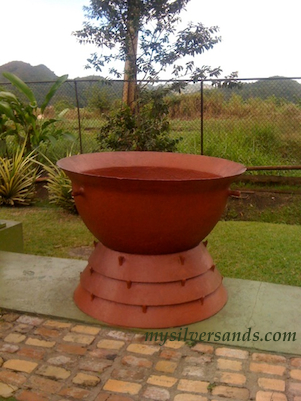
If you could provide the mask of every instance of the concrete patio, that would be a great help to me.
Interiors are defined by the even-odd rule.
[[[224,282],[229,294],[228,303],[219,313],[207,320],[180,328],[167,329],[169,335],[181,335],[181,341],[165,340],[165,330],[150,330],[163,335],[146,342],[144,331],[111,327],[96,321],[78,310],[72,299],[73,292],[79,280],[79,274],[86,265],[86,261],[44,257],[8,252],[0,252],[0,308],[3,308],[0,323],[0,397],[31,401],[60,401],[84,399],[90,401],[135,401],[146,400],[203,401],[248,400],[301,401],[301,356],[300,326],[301,318],[301,288],[250,281],[225,278]],[[219,332],[226,337],[217,342],[194,342],[195,336],[205,332]],[[234,333],[246,334],[245,341],[232,341],[228,338]],[[283,332],[295,333],[294,341],[283,341]],[[247,334],[259,333],[258,341],[248,341]],[[271,339],[276,332],[276,342]],[[269,341],[264,341],[267,332]],[[185,331],[189,335],[184,338]]]
[[[246,341],[229,341],[229,337],[224,340],[220,339],[217,343],[258,349],[268,351],[301,354],[301,287],[296,287],[245,280],[225,278],[224,282],[229,298],[227,304],[218,314],[204,321],[179,328],[168,329],[169,332],[184,332],[187,326],[189,332],[214,332],[227,333],[240,332],[241,336],[251,328],[251,340],[254,333],[259,332],[258,339]],[[87,262],[81,260],[44,257],[8,252],[0,252],[0,307],[16,311],[40,314],[57,318],[71,319],[85,323],[100,323],[78,310],[73,301],[73,292],[79,281],[79,274],[85,267]],[[294,341],[284,341],[276,335],[276,341],[272,341],[272,334],[277,333],[296,333]],[[269,333],[266,342],[264,336]],[[165,333],[164,329],[159,331]]]

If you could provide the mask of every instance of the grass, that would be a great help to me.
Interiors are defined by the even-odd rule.
[[[229,200],[223,216],[224,220],[249,221],[255,221],[265,223],[299,225],[301,226],[301,194],[286,194],[254,192],[250,191],[250,194],[242,192],[241,199],[234,198]]]
[[[292,118],[280,111],[276,114],[255,110],[254,114],[238,115],[231,113],[216,116],[205,113],[203,138],[204,154],[224,158],[243,163],[248,166],[269,165],[301,165],[300,113]],[[178,146],[178,151],[182,153],[201,154],[201,121],[198,112],[197,114],[185,119],[176,115],[170,121],[172,138],[182,137],[183,139]],[[92,115],[88,118],[84,117],[81,121],[82,143],[83,152],[88,153],[100,150],[97,138],[97,134],[104,121],[103,117],[96,115]],[[44,149],[50,159],[57,159],[64,156],[71,147],[73,154],[78,153],[80,149],[77,121],[73,115],[74,119],[66,119],[64,126],[66,130],[71,132],[76,136],[76,141],[72,143],[62,139]],[[290,171],[289,174],[300,176],[300,172]],[[281,172],[282,176],[287,172]]]
[[[301,231],[301,226],[297,225],[274,224],[255,222],[238,222],[228,221],[226,222],[219,222],[208,238],[208,249],[221,272],[224,276],[229,277],[252,280],[291,285],[300,286],[301,282],[301,249],[300,245]]]
[[[25,253],[37,255],[68,258],[70,249],[75,247],[86,246],[92,246],[94,238],[85,226],[80,217],[69,214],[60,209],[52,207],[44,207],[12,208],[0,207],[0,219],[18,221],[22,222],[23,226],[24,248]]]
[[[301,142],[299,130],[292,133],[285,129],[280,130],[279,125],[270,121],[245,118],[209,118],[204,120],[204,134],[203,149],[205,155],[219,157],[239,162],[247,166],[254,166],[301,165]],[[182,139],[176,148],[179,153],[201,154],[201,138],[200,129],[201,123],[199,118],[194,119],[186,120],[175,119],[170,120],[171,128],[171,137],[176,138],[181,137]],[[80,153],[80,144],[78,130],[73,124],[71,131],[76,139],[73,143],[61,138],[50,146],[41,146],[41,152],[46,154],[53,162],[65,156],[69,152],[75,154]],[[83,153],[89,153],[101,150],[97,139],[97,134],[104,120],[84,121],[82,125],[82,147]],[[290,171],[273,171],[272,174],[284,176],[301,176],[301,170],[294,170]],[[65,121],[66,130],[70,132],[69,121]],[[260,174],[271,174],[269,171]],[[252,172],[253,175],[259,172]]]
[[[300,132],[301,109],[300,105],[274,96],[267,99],[256,97],[242,98],[239,93],[229,91],[227,92],[216,89],[205,89],[203,107],[204,117],[203,121],[204,135],[204,155],[221,157],[242,163],[248,166],[261,165],[301,165],[301,141]],[[200,136],[201,124],[201,97],[200,92],[169,96],[167,99],[169,103],[169,119],[171,127],[171,136],[176,137],[184,137],[178,147],[178,152],[197,154],[201,153],[201,140]],[[97,110],[90,110],[86,107],[79,110],[82,135],[82,145],[84,153],[94,152],[100,150],[96,135],[105,121],[104,116]],[[72,153],[79,153],[78,113],[76,109],[70,109],[58,127],[74,134],[77,138],[72,147]],[[60,140],[55,143],[41,149],[52,159],[63,157],[70,148],[72,143]],[[300,172],[293,171],[289,173],[300,176]]]
[[[301,165],[301,146],[300,135],[297,131],[293,134],[285,134],[286,130],[280,131],[278,125],[269,120],[261,120],[246,118],[210,118],[204,120],[204,154],[229,159],[250,166],[283,165]],[[200,154],[201,150],[200,123],[200,119],[193,119],[191,120],[171,120],[171,126],[172,134],[175,138],[181,136],[184,140],[179,144],[178,151],[185,153],[191,153]],[[300,175],[300,173],[290,171],[289,175]]]
[[[8,397],[4,398],[0,396],[0,401],[17,401],[17,399],[13,397],[12,397],[6,398]]]
[[[276,214],[275,223],[232,221],[220,221],[209,236],[209,243],[208,248],[215,262],[223,275],[229,277],[291,285],[300,286],[301,272],[301,249],[300,245],[301,231],[301,225],[280,224],[279,221],[285,221],[285,212]],[[0,207],[0,219],[21,221],[23,225],[25,253],[47,256],[70,258],[70,249],[83,246],[92,246],[94,238],[86,228],[79,216],[75,216],[54,207],[36,207],[26,208],[14,208]],[[258,220],[263,217],[257,214]]]

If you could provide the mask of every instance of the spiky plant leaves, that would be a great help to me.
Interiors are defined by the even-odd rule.
[[[26,206],[31,204],[33,202],[35,195],[35,183],[38,176],[38,169],[35,163],[35,155],[32,153],[24,157],[24,146],[16,151],[12,158],[6,158],[0,157],[0,205],[10,205],[8,206],[22,205]]]
[[[77,211],[74,199],[72,195],[72,185],[70,180],[64,172],[64,171],[59,168],[50,160],[44,155],[42,156],[47,160],[47,164],[44,164],[43,167],[47,173],[48,177],[46,187],[48,191],[49,198],[49,202],[63,208],[65,210],[72,213],[77,214]]]

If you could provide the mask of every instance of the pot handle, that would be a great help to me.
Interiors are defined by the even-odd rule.
[[[228,192],[228,196],[231,196],[239,198],[241,197],[241,192],[238,190],[230,190],[229,188]]]
[[[83,196],[84,194],[84,189],[85,188],[81,187],[77,190],[73,190],[71,194],[73,196],[71,197]]]

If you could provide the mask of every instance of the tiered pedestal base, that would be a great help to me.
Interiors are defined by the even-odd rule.
[[[222,282],[222,276],[216,268],[208,251],[203,243],[190,250],[174,254],[160,255],[140,255],[130,254],[114,251],[98,243],[90,257],[86,269],[81,273],[80,282],[74,294],[74,300],[77,306],[85,313],[103,322],[111,325],[136,328],[166,328],[186,325],[203,320],[217,313],[227,303],[227,294]]]

